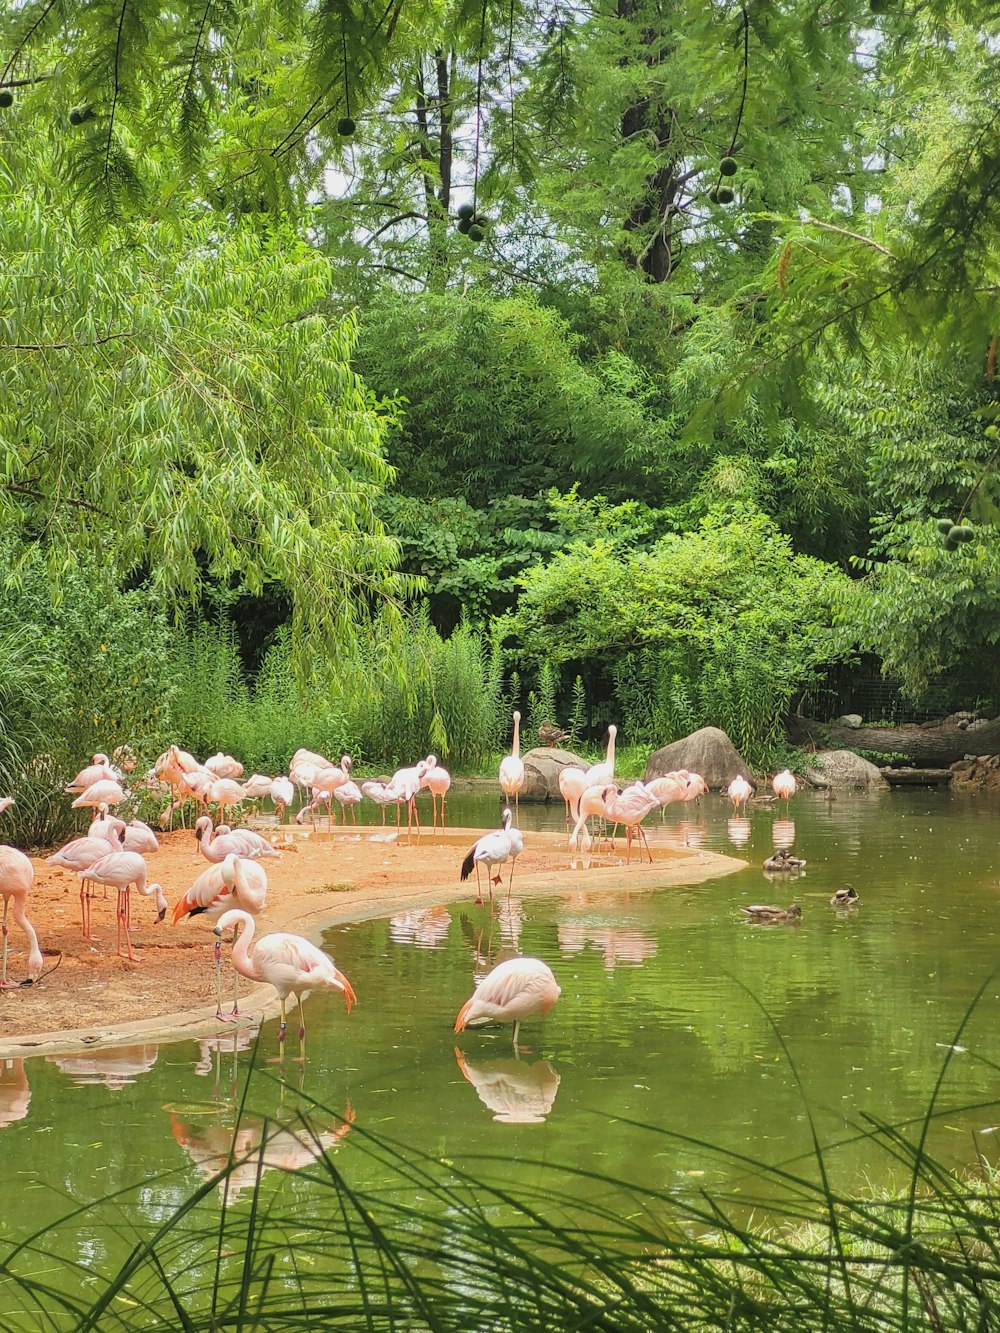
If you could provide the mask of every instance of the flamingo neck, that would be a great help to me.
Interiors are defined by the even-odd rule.
[[[612,774],[614,770],[615,755],[616,733],[609,733],[609,737],[606,757],[606,761],[610,767]]]
[[[514,719],[513,741],[512,748],[512,754],[515,758],[519,757],[519,737],[520,717]]]
[[[247,912],[246,919],[241,921],[241,931],[234,941],[232,952],[232,961],[236,971],[248,979],[255,980],[263,980],[258,972],[249,951],[249,947],[253,939],[255,931],[255,922],[252,916]]]

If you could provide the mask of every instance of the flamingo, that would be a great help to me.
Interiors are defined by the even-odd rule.
[[[469,878],[474,867],[476,871],[478,894],[475,905],[483,904],[479,866],[484,863],[489,869],[511,860],[510,884],[512,884],[514,862],[523,850],[523,838],[519,831],[512,827],[512,813],[509,807],[505,807],[502,818],[502,827],[479,838],[461,863],[460,878],[463,882]],[[499,872],[488,879],[491,908],[493,897],[493,884],[502,884],[502,877]]]
[[[256,802],[270,794],[272,778],[262,774],[254,774],[242,783],[244,795],[254,803],[254,809],[258,808]]]
[[[684,801],[687,788],[687,776],[675,772],[652,779],[645,783],[645,788],[657,797],[661,810],[661,821],[665,816],[665,809],[667,805]]]
[[[307,816],[315,829],[315,812],[318,807],[325,806],[328,813],[328,833],[332,831],[333,814],[332,809],[332,793],[318,786],[313,786],[311,790],[311,800],[300,807],[295,817],[295,822],[300,825],[304,823]]]
[[[184,917],[205,914],[212,920],[217,920],[226,910],[239,909],[255,917],[264,909],[268,884],[265,869],[256,862],[229,853],[220,864],[202,873],[187,892],[176,904],[170,921],[176,926]],[[234,971],[234,1004],[230,1015],[222,1014],[221,957],[221,940],[217,935],[214,949],[217,989],[217,1020],[232,1021],[241,1015],[238,1006],[238,973]]]
[[[85,892],[88,882],[95,882],[115,887],[118,891],[117,920],[118,925],[117,954],[122,957],[122,934],[126,945],[126,957],[133,962],[138,961],[132,950],[130,938],[130,890],[133,883],[139,893],[145,896],[154,895],[158,913],[157,920],[162,921],[167,911],[167,902],[160,883],[147,884],[147,866],[142,854],[128,851],[115,851],[78,873],[81,880],[81,898],[85,923],[84,938],[91,938],[90,923],[89,891]]]
[[[603,817],[606,813],[606,803],[610,796],[617,793],[617,788],[612,784],[588,786],[577,801],[577,820],[569,838],[569,846],[575,849],[582,829],[585,839],[582,845],[585,850],[590,846],[591,838],[586,826],[587,819],[594,814]]]
[[[294,799],[295,795],[295,789],[292,782],[288,776],[280,775],[273,779],[270,786],[270,797],[274,805],[279,823],[284,823],[285,812]]]
[[[421,760],[417,765],[396,770],[390,781],[390,786],[399,793],[399,800],[407,802],[408,816],[408,835],[411,831],[412,821],[416,821],[418,834],[420,830],[419,814],[416,808],[415,799],[420,789],[423,777],[427,767],[426,760]],[[397,827],[399,820],[399,809],[397,804]]]
[[[786,810],[788,803],[797,790],[797,782],[790,770],[786,768],[774,776],[772,780],[772,788],[776,796],[786,802]]]
[[[735,812],[750,799],[753,793],[753,788],[742,775],[737,775],[728,786],[727,794],[733,805]]]
[[[502,961],[478,985],[473,995],[463,1006],[457,1016],[454,1031],[460,1032],[471,1024],[489,1021],[513,1023],[513,1045],[516,1053],[518,1048],[518,1034],[521,1021],[534,1014],[545,1014],[556,1004],[561,990],[550,968],[541,959],[518,957]]]
[[[109,807],[105,804],[98,806],[98,816],[90,824],[87,836],[107,838],[109,828],[113,826],[118,827],[124,824],[120,817],[109,814]]]
[[[587,786],[606,785],[614,781],[615,753],[615,744],[617,732],[617,727],[614,723],[608,726],[608,740],[605,761],[592,766],[586,771]]]
[[[172,816],[175,809],[181,809],[183,822],[183,806],[188,790],[184,782],[185,775],[197,772],[201,767],[191,754],[181,749],[175,744],[171,744],[165,752],[158,757],[154,764],[153,773],[156,778],[166,783],[171,791],[171,800],[167,808],[160,817],[161,828],[167,820],[172,830]]]
[[[94,754],[90,765],[82,769],[63,790],[67,793],[83,793],[93,784],[103,779],[114,779],[115,775],[107,755],[102,752]]]
[[[440,812],[441,828],[445,828],[444,809],[445,797],[451,785],[451,777],[447,770],[440,765],[435,755],[429,754],[424,762],[427,766],[421,781],[421,787],[429,789],[432,797],[432,827],[437,828],[437,816],[436,799],[440,797],[441,808]]]
[[[0,894],[4,901],[2,924],[2,970],[0,974],[0,990],[34,982],[41,974],[44,964],[36,933],[25,912],[27,897],[34,879],[34,868],[30,859],[22,852],[8,845],[0,845]],[[13,900],[13,918],[24,932],[29,942],[29,954],[26,983],[8,981],[8,914]]]
[[[709,786],[702,776],[696,773],[687,773],[687,786],[683,798],[683,802],[690,802],[709,792]]]
[[[397,805],[397,824],[399,820],[399,805],[402,799],[401,795],[391,784],[380,781],[373,780],[361,783],[362,793],[382,809],[382,824],[385,825],[385,815],[386,807],[393,804]]]
[[[507,801],[514,797],[515,813],[518,809],[518,796],[525,783],[525,769],[519,754],[519,729],[521,717],[520,712],[515,710],[513,714],[514,727],[513,731],[512,752],[502,759],[499,770],[499,782]]]
[[[243,764],[231,756],[227,755],[220,751],[205,761],[203,767],[209,770],[218,778],[233,779],[240,779],[245,772]]]
[[[327,765],[317,768],[312,778],[311,785],[319,787],[332,793],[338,787],[343,785],[350,780],[353,765],[350,756],[344,754],[341,758],[339,765]]]
[[[337,988],[345,994],[348,1014],[357,997],[346,976],[338,970],[329,956],[301,936],[285,933],[273,933],[259,938],[251,956],[250,949],[256,926],[254,917],[240,909],[230,909],[222,914],[213,930],[219,938],[227,927],[240,924],[243,928],[232,946],[232,960],[235,971],[251,980],[269,982],[277,993],[280,1004],[279,1048],[283,1056],[287,1029],[286,1000],[290,993],[296,996],[299,1009],[300,1059],[305,1057],[305,1028],[302,1010],[302,992],[310,990]]]
[[[346,823],[347,810],[350,809],[352,823],[357,823],[354,807],[362,802],[363,796],[361,791],[353,781],[349,780],[333,789],[333,796],[341,806],[344,812],[344,822]]]
[[[627,839],[626,864],[629,864],[631,844],[636,831],[645,846],[651,863],[653,859],[645,834],[641,826],[642,821],[648,813],[660,804],[656,795],[648,790],[640,781],[625,788],[624,792],[612,794],[606,801],[605,808],[607,818],[613,820],[616,827],[619,823],[625,826]]]
[[[0,813],[2,813],[16,803],[14,798],[8,797],[0,797]]]
[[[153,830],[141,820],[134,818],[119,830],[123,848],[130,851],[135,851],[148,855],[153,854],[159,850],[159,843]]]
[[[112,806],[117,804],[125,799],[125,792],[117,781],[112,778],[104,778],[91,784],[79,795],[72,801],[72,808],[93,808],[98,809],[101,805]]]
[[[258,859],[264,856],[281,856],[261,835],[252,830],[232,830],[222,824],[213,830],[211,816],[203,815],[196,821],[194,833],[199,849],[207,861],[220,864],[230,852],[243,857]]]
[[[577,803],[589,784],[584,770],[575,765],[567,765],[560,770],[558,777],[558,784],[565,803],[565,819],[567,826],[570,822],[572,809],[576,807]]]

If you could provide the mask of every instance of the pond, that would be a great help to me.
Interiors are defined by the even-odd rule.
[[[325,942],[361,1000],[348,1018],[341,998],[308,1000],[309,1056],[303,1071],[289,1061],[289,1078],[324,1106],[316,1141],[288,1130],[266,1157],[229,1184],[232,1202],[261,1169],[309,1167],[329,1148],[344,1173],[391,1189],[391,1170],[359,1147],[363,1128],[442,1160],[500,1174],[510,1188],[534,1189],[560,1163],[669,1190],[701,1189],[768,1198],[779,1186],[752,1170],[756,1161],[813,1177],[812,1132],[824,1147],[827,1167],[842,1189],[891,1183],[891,1160],[865,1136],[866,1116],[895,1123],[920,1121],[946,1060],[947,1070],[929,1140],[932,1152],[950,1168],[972,1164],[977,1149],[996,1161],[1000,996],[997,941],[996,807],[987,797],[918,790],[871,797],[800,795],[786,811],[771,804],[736,822],[719,796],[647,820],[650,839],[745,856],[748,869],[713,882],[653,892],[632,888],[623,864],[620,891],[594,893],[581,869],[578,892],[559,897],[500,898],[496,920],[469,900],[331,929]],[[20,1204],[4,1214],[5,1244],[65,1216],[75,1204],[126,1191],[102,1212],[64,1223],[47,1243],[73,1254],[83,1284],[123,1262],[133,1244],[129,1224],[159,1222],[227,1159],[240,1098],[246,1097],[237,1150],[252,1149],[263,1115],[288,1116],[297,1095],[275,1082],[276,1022],[263,1025],[254,1077],[245,1089],[254,1033],[224,1031],[212,1041],[144,1045],[0,1064],[0,1141],[6,1189]],[[563,989],[550,1015],[525,1021],[516,1062],[509,1028],[453,1033],[454,1016],[484,969],[514,951],[548,960]],[[760,866],[775,845],[791,841],[808,863],[801,877],[768,882]],[[743,920],[741,904],[794,901],[803,907],[799,925],[756,925]],[[496,826],[495,800],[457,797],[448,803],[451,822],[486,828]],[[562,828],[561,807],[523,806],[522,829]],[[855,909],[836,911],[829,896],[849,881],[860,895]],[[988,977],[979,1005],[956,1040],[964,1014]],[[214,1192],[201,1206],[218,1209]]]

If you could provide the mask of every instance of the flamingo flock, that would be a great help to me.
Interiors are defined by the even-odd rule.
[[[141,782],[149,790],[169,793],[158,824],[165,828],[193,802],[197,812],[193,828],[196,851],[208,865],[174,902],[171,924],[203,915],[213,925],[218,1019],[225,1022],[239,1018],[239,976],[271,984],[280,1006],[279,1049],[283,1057],[289,996],[298,1001],[300,1058],[306,1054],[302,996],[312,990],[336,989],[344,993],[348,1013],[358,998],[330,957],[302,936],[280,933],[255,938],[256,920],[266,907],[268,880],[263,861],[282,852],[257,830],[233,826],[233,815],[246,803],[271,802],[279,826],[298,799],[297,822],[316,821],[317,811],[325,811],[328,830],[336,821],[334,802],[354,824],[357,807],[367,799],[385,814],[395,804],[397,830],[406,805],[408,832],[421,827],[416,797],[424,790],[431,794],[432,828],[445,830],[445,801],[452,779],[433,753],[383,779],[354,783],[352,758],[344,753],[337,762],[302,748],[290,758],[287,774],[244,776],[243,764],[220,751],[202,763],[177,745],[170,745]],[[96,885],[116,889],[117,955],[138,963],[131,936],[132,893],[155,899],[157,923],[170,910],[162,886],[150,877],[147,859],[160,848],[154,829],[136,818],[128,822],[116,812],[130,803],[127,774],[135,769],[135,756],[122,747],[113,757],[98,751],[64,788],[74,807],[94,812],[88,830],[48,856],[47,864],[69,870],[78,877],[82,936],[93,941],[92,902]],[[565,767],[559,775],[571,848],[592,846],[595,834],[613,845],[619,825],[626,831],[625,864],[630,865],[633,842],[654,861],[642,822],[654,810],[698,800],[709,789],[701,775],[680,769],[649,781],[620,784],[615,778],[617,728],[611,725],[604,759],[588,768]],[[521,1021],[550,1011],[561,990],[545,961],[517,956],[506,960],[485,976],[457,1016],[455,1032],[488,1021],[512,1023],[515,1055]],[[506,802],[500,828],[479,836],[460,864],[460,881],[477,874],[477,906],[483,903],[481,870],[486,869],[492,919],[494,886],[503,886],[503,867],[509,865],[507,896],[509,903],[515,863],[525,845],[516,821],[527,774],[520,753],[520,712],[514,711],[511,750],[500,763],[499,784]],[[44,959],[25,908],[35,875],[30,859],[16,848],[0,844],[0,896],[4,897],[1,988],[34,983],[43,973]],[[29,940],[25,981],[8,979],[9,916]],[[233,928],[234,997],[231,1012],[222,1010],[221,945],[228,928]],[[755,787],[740,773],[726,789],[736,817],[753,800]],[[773,797],[787,804],[796,791],[796,778],[786,769],[772,778]],[[0,797],[0,815],[15,803],[12,797]]]

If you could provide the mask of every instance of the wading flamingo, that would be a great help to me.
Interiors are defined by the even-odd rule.
[[[0,990],[24,984],[30,984],[41,975],[44,964],[36,933],[25,912],[27,897],[34,878],[34,868],[30,859],[18,849],[5,845],[0,845],[0,894],[4,902],[2,924],[2,969],[0,973]],[[9,938],[8,915],[13,901],[13,918],[24,932],[29,942],[29,955],[26,983],[9,982],[7,975]]]
[[[185,917],[205,914],[210,921],[215,921],[227,910],[239,909],[256,917],[264,909],[268,885],[265,869],[256,862],[230,853],[220,864],[201,874],[173,910],[171,921],[174,926]],[[233,1021],[241,1015],[238,1006],[238,974],[234,969],[234,1002],[230,1016],[222,1013],[221,962],[221,940],[217,935],[214,948],[217,989],[217,1020]]]
[[[308,817],[314,829],[316,825],[315,812],[318,807],[326,807],[328,815],[328,833],[332,831],[333,816],[332,807],[332,793],[317,786],[311,788],[311,798],[308,803],[301,805],[295,816],[295,822],[299,825],[303,825]]]
[[[733,805],[735,812],[749,800],[753,793],[753,788],[742,775],[737,775],[730,783],[727,790],[727,794]]]
[[[432,828],[437,828],[437,798],[440,797],[440,823],[443,830],[445,826],[444,808],[446,795],[451,786],[451,777],[447,770],[440,765],[435,755],[430,754],[425,758],[426,769],[421,780],[421,787],[429,789],[432,799]]]
[[[385,814],[387,806],[395,804],[397,808],[397,823],[399,823],[399,806],[402,798],[398,791],[389,783],[374,780],[361,783],[361,789],[364,795],[370,799],[382,809],[382,823],[384,827],[386,820]]]
[[[294,801],[295,789],[290,778],[284,775],[279,775],[272,780],[269,794],[275,808],[275,812],[279,823],[284,823],[286,810]]]
[[[349,780],[333,789],[333,797],[342,807],[344,823],[347,823],[347,811],[350,810],[352,823],[357,824],[355,806],[361,803],[363,796],[362,792],[353,781]]]
[[[400,801],[406,801],[408,813],[408,835],[411,831],[412,823],[415,819],[418,834],[421,828],[415,799],[420,789],[423,777],[427,767],[426,760],[420,760],[417,765],[399,769],[392,776],[389,785],[399,793]],[[397,805],[397,826],[399,826],[400,813]]]
[[[244,771],[244,765],[231,756],[226,755],[220,751],[205,761],[204,767],[213,773],[217,778],[236,779],[242,778]]]
[[[584,770],[574,765],[567,765],[561,769],[558,775],[558,783],[560,792],[563,797],[565,806],[565,821],[568,826],[571,821],[572,813],[576,808],[580,798],[589,784]]]
[[[660,804],[656,794],[648,791],[642,783],[637,782],[608,798],[605,804],[606,817],[614,822],[615,829],[619,823],[625,826],[627,839],[626,864],[629,864],[631,845],[636,832],[645,846],[651,864],[653,859],[645,834],[641,826],[642,821],[648,813]]]
[[[656,796],[661,809],[661,822],[665,817],[665,810],[668,805],[684,801],[687,788],[687,774],[671,773],[650,780],[644,784],[647,790]]]
[[[791,798],[796,792],[798,786],[794,776],[787,768],[774,776],[771,784],[776,797],[785,801],[786,807]]]
[[[587,787],[578,800],[576,808],[577,819],[569,838],[569,846],[575,850],[582,830],[583,836],[582,847],[584,851],[590,847],[592,839],[587,826],[587,819],[594,815],[604,818],[606,814],[606,803],[610,797],[617,794],[617,788],[612,784],[601,784]]]
[[[472,1024],[490,1021],[513,1024],[513,1047],[517,1051],[520,1022],[531,1015],[548,1013],[558,1000],[561,990],[550,968],[540,960],[523,956],[502,961],[478,985],[473,995],[459,1011],[454,1029],[457,1033]]]
[[[514,862],[523,849],[523,838],[519,831],[512,827],[512,813],[509,807],[505,807],[502,818],[502,827],[479,838],[463,860],[460,872],[461,881],[467,881],[474,867],[477,875],[477,895],[476,904],[481,906],[483,902],[479,866],[485,863],[489,873],[494,866],[502,866],[507,860],[511,860],[511,884]],[[500,872],[494,875],[490,873],[488,879],[491,908],[493,899],[493,884],[502,885],[502,877]]]
[[[348,1014],[357,998],[347,978],[336,967],[331,958],[306,939],[295,934],[275,933],[260,937],[251,956],[250,949],[256,926],[254,918],[247,912],[235,908],[223,913],[214,928],[217,936],[221,936],[227,927],[239,924],[243,927],[232,948],[232,963],[237,972],[251,980],[269,982],[278,994],[280,1005],[279,1047],[283,1056],[287,1028],[286,1001],[289,994],[294,994],[298,1001],[300,1024],[299,1030],[300,1058],[305,1058],[305,1030],[301,999],[303,991],[337,988],[345,994]]]
[[[519,753],[519,731],[521,716],[520,712],[515,710],[513,714],[514,727],[511,753],[502,759],[499,770],[499,782],[507,802],[513,797],[516,817],[518,809],[518,796],[525,783],[525,769]]]

